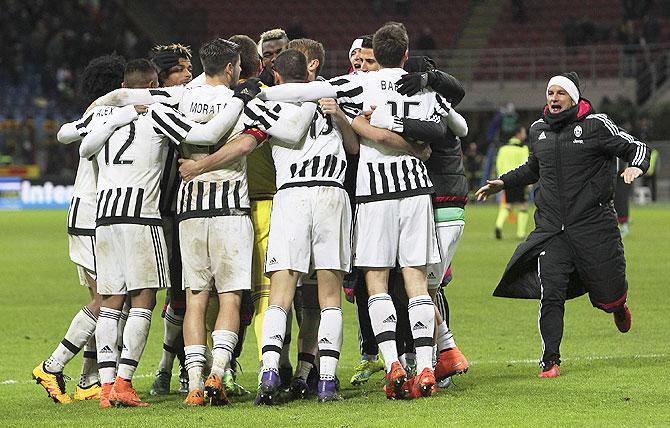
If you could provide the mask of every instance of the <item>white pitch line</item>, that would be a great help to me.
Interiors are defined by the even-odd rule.
[[[608,360],[624,358],[630,358],[634,360],[639,359],[645,359],[666,358],[670,356],[667,354],[641,354],[643,355],[623,356],[593,356],[571,357],[562,359],[563,362],[578,361],[587,361]],[[528,358],[529,359],[507,360],[475,360],[469,362],[473,365],[512,364],[537,364],[539,360]],[[7,380],[0,381],[0,385],[6,385],[29,384],[36,382],[33,380],[28,380],[20,381],[9,379]],[[152,378],[156,375],[153,373],[148,373],[144,374],[135,375],[134,378]],[[340,367],[345,367],[349,368],[346,364]]]
[[[624,358],[641,359],[646,359],[663,358],[668,357],[668,354],[643,354],[645,355],[621,356],[593,356],[571,357],[560,359],[564,362],[575,361],[585,361],[608,360]],[[494,360],[470,361],[470,363],[474,365],[481,364],[523,364],[538,363],[540,359],[535,358],[535,359],[504,360]]]

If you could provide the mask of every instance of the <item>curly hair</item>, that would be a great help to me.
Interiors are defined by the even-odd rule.
[[[115,89],[120,88],[123,81],[126,61],[123,57],[113,53],[113,54],[101,56],[91,60],[84,70],[81,76],[78,91],[79,96],[83,102],[89,103],[101,96]]]
[[[192,52],[190,46],[186,46],[178,43],[174,43],[166,45],[157,45],[153,47],[151,51],[152,57],[161,52],[168,51],[177,54],[178,57],[187,59],[191,60],[192,56]]]

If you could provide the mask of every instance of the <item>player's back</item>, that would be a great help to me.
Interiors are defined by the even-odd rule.
[[[233,91],[224,85],[212,86],[204,83],[197,86],[187,87],[184,92],[178,109],[188,118],[199,123],[206,123],[226,107],[227,103],[232,99]],[[244,157],[227,167],[198,176],[195,180],[210,181],[217,181],[240,180],[244,178],[246,173],[246,161]],[[232,134],[232,129],[221,140],[218,144],[210,146],[196,146],[188,144],[180,145],[182,156],[196,160],[200,159],[218,150]]]
[[[357,173],[356,200],[360,202],[397,198],[430,193],[432,189],[432,184],[427,174],[427,170],[422,161],[415,157],[386,147],[362,137],[360,148],[360,156]],[[397,92],[395,84],[406,72],[399,68],[386,68],[378,71],[355,76],[362,90],[357,99],[362,103],[363,111],[370,110],[374,106],[378,108],[389,108],[394,116],[418,119],[436,118],[446,109],[441,103],[441,97],[434,92],[423,90],[412,96],[404,96]]]
[[[303,185],[307,182],[328,182],[343,183],[346,164],[346,157],[343,149],[341,132],[335,124],[330,115],[324,114],[318,107],[308,131],[298,144],[288,144],[274,137],[269,140],[272,146],[272,153],[277,173],[277,189],[298,184]],[[282,113],[287,113],[292,109],[298,109],[296,105],[281,102],[277,104],[281,105]]]
[[[153,106],[149,106],[148,111],[132,122],[115,130],[96,157],[98,168],[97,224],[127,223],[160,224],[159,200],[160,194],[160,182],[167,151],[168,140],[155,128],[150,118]]]
[[[423,90],[412,96],[406,96],[397,92],[395,84],[406,72],[400,68],[385,68],[378,71],[365,73],[360,75],[360,80],[363,91],[361,96],[364,111],[370,111],[373,106],[377,107],[388,106],[394,116],[416,119],[427,119],[439,116],[436,93],[429,91]],[[367,148],[371,148],[383,155],[399,155],[401,152],[394,151],[365,139],[365,147],[361,147],[361,157],[369,158],[374,156],[374,152],[363,153]]]

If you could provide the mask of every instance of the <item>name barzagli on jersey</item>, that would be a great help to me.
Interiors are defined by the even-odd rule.
[[[380,80],[381,89],[384,90],[388,90],[397,91],[396,87],[395,82],[382,80],[381,82]]]

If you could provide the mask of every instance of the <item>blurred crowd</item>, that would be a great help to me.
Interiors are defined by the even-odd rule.
[[[35,0],[29,2],[4,0],[0,20],[0,86],[0,164],[38,164],[46,175],[69,175],[76,166],[76,157],[68,156],[69,150],[59,146],[53,138],[61,123],[78,117],[81,113],[82,105],[76,97],[77,78],[90,59],[100,54],[114,51],[129,58],[144,56],[151,45],[150,40],[133,29],[132,22],[112,0],[65,0],[61,1]]]

